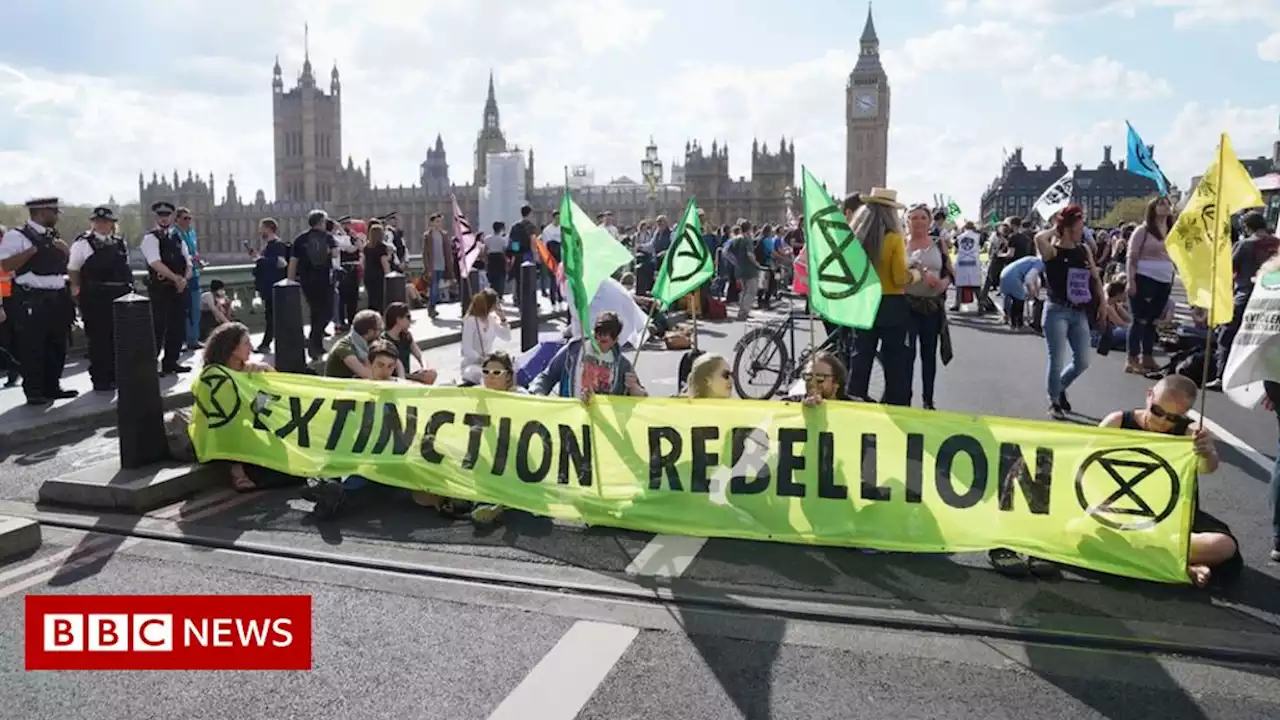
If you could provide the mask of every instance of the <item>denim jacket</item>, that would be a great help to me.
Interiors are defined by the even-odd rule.
[[[573,381],[577,374],[582,355],[582,347],[583,339],[573,339],[558,351],[548,365],[530,384],[530,393],[537,395],[550,395],[555,394],[561,397],[571,397]],[[623,354],[620,347],[616,346],[611,351],[614,357],[612,385],[606,394],[623,396],[628,395],[625,379],[628,373],[632,372],[632,364]]]

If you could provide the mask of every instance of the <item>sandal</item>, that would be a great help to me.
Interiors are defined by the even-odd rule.
[[[1026,559],[1026,563],[1029,573],[1038,578],[1053,578],[1061,576],[1061,572],[1056,564],[1050,561],[1034,557],[1028,556]]]
[[[474,506],[470,514],[472,520],[475,524],[482,525],[490,525],[496,522],[502,514],[504,510],[503,506],[486,504]]]

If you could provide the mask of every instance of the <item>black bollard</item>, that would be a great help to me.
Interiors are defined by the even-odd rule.
[[[169,454],[164,427],[164,410],[155,361],[156,353],[150,301],[146,296],[130,293],[115,300],[112,305],[116,383],[118,394],[116,408],[121,470],[137,469],[167,459]]]
[[[384,292],[385,306],[381,309],[385,312],[385,307],[397,302],[402,303],[406,303],[406,287],[407,277],[403,273],[393,272],[386,275],[384,279]]]
[[[480,291],[481,285],[481,273],[477,270],[471,270],[467,276],[467,283],[466,294],[461,300],[462,313],[465,313],[473,296]]]
[[[537,296],[537,278],[538,268],[533,262],[525,262],[520,266],[519,299],[519,307],[521,323],[521,341],[522,351],[526,351],[538,344],[538,318],[539,312]]]
[[[276,369],[282,372],[303,373],[307,371],[306,350],[306,339],[303,332],[303,318],[301,285],[297,282],[286,279],[277,282],[273,287],[275,351],[274,362]]]

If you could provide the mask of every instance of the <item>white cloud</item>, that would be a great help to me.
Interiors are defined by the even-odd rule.
[[[1022,75],[1008,75],[1004,80],[1005,88],[1034,90],[1047,99],[1055,99],[1067,102],[1119,98],[1134,100],[1148,100],[1167,96],[1172,92],[1169,83],[1162,78],[1156,78],[1142,71],[1126,68],[1123,63],[1107,57],[1098,57],[1083,63],[1077,63],[1055,54],[1045,58],[1032,60],[1029,71]]]
[[[1257,48],[1258,56],[1262,59],[1271,62],[1280,62],[1280,32],[1275,32],[1265,38],[1257,44]]]
[[[1130,17],[1141,0],[947,0],[943,10],[954,16],[970,16],[995,17],[1017,21],[1049,23],[1065,19],[1105,13],[1116,13]]]
[[[1273,103],[1264,107],[1251,108],[1228,104],[1207,106],[1195,101],[1182,106],[1167,132],[1157,141],[1156,159],[1170,179],[1184,187],[1192,176],[1200,175],[1212,162],[1220,134],[1225,131],[1230,136],[1232,145],[1240,159],[1249,159],[1261,156],[1271,157],[1273,143],[1276,139],[1277,120],[1280,116],[1280,104]]]

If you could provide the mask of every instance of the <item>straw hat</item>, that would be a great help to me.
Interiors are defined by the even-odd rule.
[[[876,187],[871,189],[870,193],[863,195],[861,198],[864,203],[875,204],[886,206],[900,210],[906,207],[898,201],[898,195],[897,191],[893,189]]]

